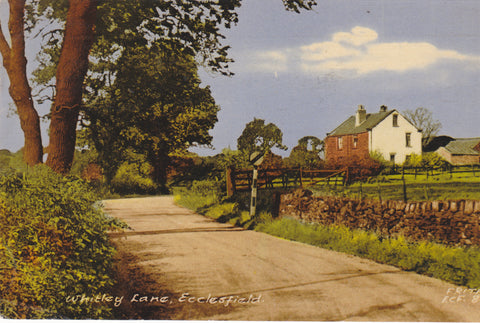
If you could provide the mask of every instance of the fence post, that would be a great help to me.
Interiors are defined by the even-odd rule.
[[[302,167],[300,167],[300,174],[299,172],[300,176],[300,179],[299,177],[300,183],[300,187],[304,188],[303,187],[302,172]]]
[[[404,202],[407,202],[408,198],[407,200],[407,191],[405,179],[403,179],[403,196]]]
[[[429,196],[427,186],[425,185],[423,186],[425,199],[426,200],[428,201],[429,200]]]
[[[232,196],[235,192],[235,171],[232,166],[228,166],[226,170],[226,179],[227,195],[228,197]]]
[[[250,214],[251,217],[255,216],[256,211],[257,197],[257,183],[258,173],[257,166],[254,166],[252,180],[251,195]]]
[[[377,185],[378,195],[380,203],[382,203],[382,200],[381,189],[380,183],[377,178]]]

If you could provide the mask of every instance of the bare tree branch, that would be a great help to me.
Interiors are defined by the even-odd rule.
[[[420,107],[415,110],[408,110],[404,111],[404,116],[414,125],[419,129],[422,130],[422,142],[423,146],[427,145],[431,141],[435,135],[437,135],[442,126],[438,120],[433,120],[433,115],[431,111],[422,107]]]

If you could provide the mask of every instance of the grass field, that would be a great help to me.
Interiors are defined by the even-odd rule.
[[[451,173],[436,173],[427,175],[424,173],[415,175],[413,174],[407,174],[403,175],[405,182],[407,200],[411,201],[434,200],[480,199],[480,173],[477,169],[474,176],[473,172]],[[404,185],[401,173],[393,175],[381,175],[364,183],[358,182],[348,186],[336,185],[320,185],[309,187],[316,195],[331,195],[344,196],[354,198],[361,198],[391,200],[404,200]]]

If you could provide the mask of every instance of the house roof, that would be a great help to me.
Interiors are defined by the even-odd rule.
[[[450,142],[455,140],[456,139],[449,136],[442,135],[440,136],[436,136],[432,137],[431,141],[423,148],[423,152],[434,152],[441,147],[445,147]]]
[[[480,143],[480,138],[460,138],[452,141],[448,143],[445,147],[445,149],[454,155],[479,155],[480,153],[480,152],[474,149],[474,147]]]
[[[396,111],[395,109],[393,110],[385,111],[381,111],[377,113],[368,113],[366,116],[366,120],[361,124],[357,127],[355,126],[356,120],[355,115],[351,116],[331,132],[326,135],[330,136],[345,135],[354,134],[358,134],[364,132],[371,129],[377,125],[392,113]]]

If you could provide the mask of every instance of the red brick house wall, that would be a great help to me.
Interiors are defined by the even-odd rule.
[[[353,135],[332,136],[328,136],[325,140],[325,156],[327,164],[334,165],[339,164],[343,164],[347,162],[350,162],[356,158],[360,159],[364,158],[369,155],[369,137],[368,132],[365,132]],[[339,148],[338,141],[341,136],[342,140],[342,148]],[[354,138],[357,138],[357,142],[356,147],[354,147]]]

